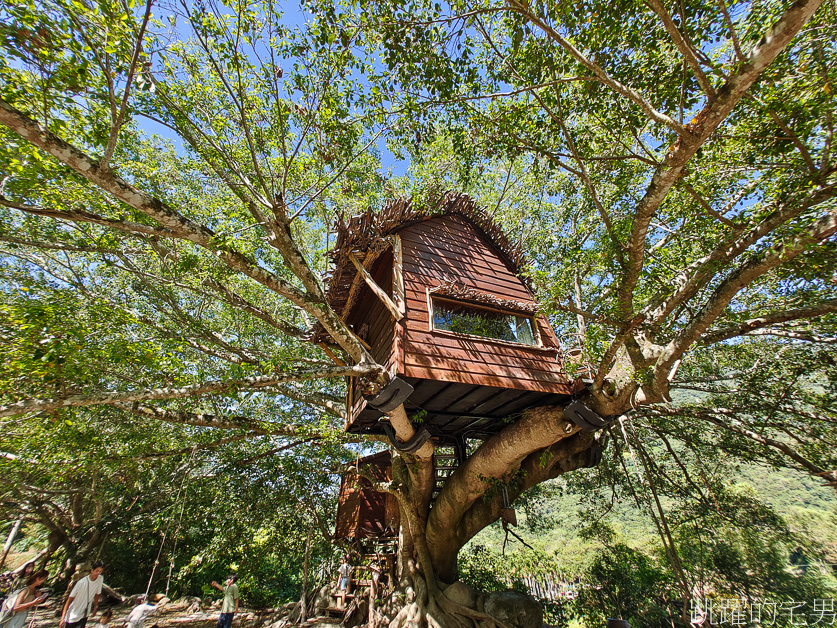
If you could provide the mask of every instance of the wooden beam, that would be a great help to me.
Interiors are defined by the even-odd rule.
[[[377,284],[369,273],[358,260],[351,253],[349,257],[355,267],[371,290],[384,304],[392,314],[396,321],[400,321],[403,317],[398,308],[392,300]]]
[[[319,343],[319,345],[326,354],[327,356],[331,358],[333,362],[339,366],[346,366],[346,363],[342,360],[333,352],[330,349],[325,343]]]
[[[402,316],[406,313],[406,304],[404,280],[402,246],[400,237],[397,233],[392,236],[392,242],[394,263],[393,274],[393,290],[394,302]]]

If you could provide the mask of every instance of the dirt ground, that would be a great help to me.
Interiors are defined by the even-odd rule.
[[[189,613],[190,599],[172,602],[163,606],[146,619],[144,628],[150,628],[156,624],[161,628],[175,627],[180,628],[210,628],[216,625],[219,610],[212,609]],[[28,628],[57,628],[60,618],[56,616],[59,600],[50,600],[33,614],[29,614]],[[267,624],[277,614],[276,610],[253,611],[242,608],[234,618],[233,628],[253,628]],[[133,607],[129,605],[109,605],[101,608],[111,608],[114,614],[109,625],[113,628],[125,628],[126,619]],[[96,628],[98,617],[87,623],[88,628]]]

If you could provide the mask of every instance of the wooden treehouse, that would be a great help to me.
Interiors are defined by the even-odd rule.
[[[337,509],[335,539],[343,541],[353,549],[354,568],[347,598],[368,597],[373,578],[378,578],[380,583],[388,585],[394,582],[396,557],[400,517],[398,503],[393,495],[377,491],[362,473],[370,475],[378,481],[384,482],[391,479],[391,456],[389,450],[358,459],[355,465],[348,466],[342,476]],[[342,617],[345,609],[330,605],[325,611],[327,615]]]
[[[570,381],[564,373],[557,337],[544,317],[539,315],[530,285],[520,273],[524,258],[518,246],[512,244],[497,224],[467,196],[448,193],[434,207],[420,207],[404,199],[392,202],[380,212],[370,211],[337,224],[336,244],[330,253],[334,266],[326,286],[330,305],[367,345],[377,361],[387,367],[402,387],[397,396],[415,425],[425,427],[436,446],[453,447],[461,463],[466,439],[486,439],[531,406],[566,404],[583,383]],[[362,394],[358,380],[348,385],[346,431],[354,433],[386,433],[388,425],[383,419],[387,407],[373,407]]]
[[[376,491],[369,480],[359,474],[357,469],[362,468],[379,481],[385,482],[391,480],[391,458],[388,450],[359,459],[356,464],[348,467],[342,476],[341,485],[339,494],[335,538],[363,543],[363,539],[380,540],[397,537],[400,519],[397,501],[393,495]]]

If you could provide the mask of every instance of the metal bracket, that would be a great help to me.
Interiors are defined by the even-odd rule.
[[[415,389],[403,379],[394,376],[375,396],[364,396],[369,406],[381,412],[386,413],[392,411],[408,399]]]
[[[579,401],[572,401],[563,411],[565,417],[571,421],[577,426],[588,432],[592,432],[605,427],[613,421],[619,415],[613,415],[606,417],[602,417]]]
[[[431,434],[426,428],[422,427],[416,430],[414,434],[408,441],[404,442],[397,440],[394,430],[388,422],[380,420],[379,423],[384,431],[393,447],[397,450],[404,453],[414,453],[420,449],[430,438]]]
[[[588,460],[586,466],[587,468],[591,468],[597,466],[601,462],[602,458],[603,452],[602,448],[595,445],[588,449]]]

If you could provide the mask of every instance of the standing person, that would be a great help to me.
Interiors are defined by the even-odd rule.
[[[56,616],[60,617],[62,610],[66,604],[69,597],[75,586],[81,579],[90,574],[91,569],[91,565],[88,561],[81,563],[76,563],[74,569],[70,582],[63,595],[62,599],[55,612]]]
[[[341,602],[338,608],[343,609],[346,605],[346,596],[349,591],[350,577],[353,569],[348,560],[348,555],[344,555],[341,564],[338,569],[338,576],[339,580],[338,585],[339,595],[341,599]]]
[[[127,618],[127,628],[142,628],[144,622],[147,618],[157,607],[157,606],[149,601],[146,595],[142,595],[139,600],[139,604],[133,608]]]
[[[38,605],[47,598],[48,594],[39,594],[35,591],[44,584],[50,574],[46,570],[41,570],[30,575],[26,582],[26,586],[18,593],[11,594],[4,604],[0,625],[4,628],[20,628],[24,626],[30,609]]]
[[[79,580],[75,585],[65,603],[63,608],[59,628],[85,628],[88,618],[95,617],[103,584],[102,574],[105,566],[100,560],[93,564],[89,575]]]
[[[19,590],[27,586],[28,581],[35,572],[35,564],[33,560],[24,566],[20,573],[15,576],[12,588],[14,590]]]
[[[238,612],[239,598],[239,591],[236,582],[237,576],[231,573],[227,578],[225,587],[212,580],[211,585],[216,589],[222,592],[224,595],[217,624],[217,628],[230,628],[232,624],[234,614]]]

